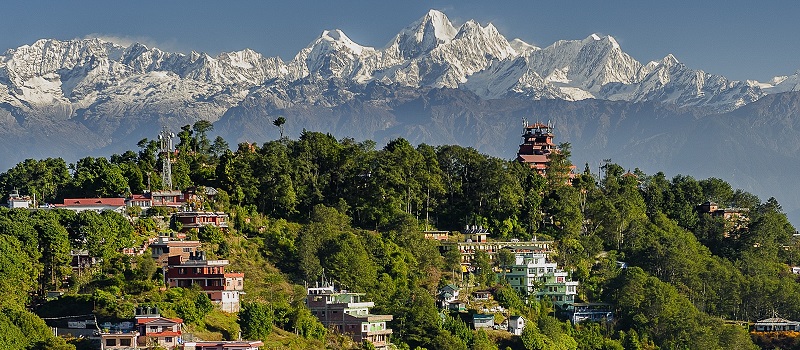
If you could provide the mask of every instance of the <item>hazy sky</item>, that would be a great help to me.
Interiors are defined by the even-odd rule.
[[[161,0],[43,1],[29,0],[3,3],[0,19],[0,52],[45,38],[68,39],[91,37],[119,38],[125,41],[137,41],[166,50],[188,53],[193,50],[212,54],[249,48],[268,56],[279,56],[288,60],[326,29],[340,28],[352,39],[362,45],[382,47],[401,29],[421,17],[431,8],[442,10],[457,25],[471,18],[483,24],[491,22],[510,40],[517,37],[537,46],[547,46],[559,39],[582,39],[593,33],[613,35],[625,51],[641,62],[660,59],[670,53],[690,67],[736,79],[755,79],[763,81],[777,75],[789,75],[800,69],[799,1],[675,1],[617,0],[595,1],[415,1],[411,0],[319,1],[298,0],[286,1],[183,1]]]

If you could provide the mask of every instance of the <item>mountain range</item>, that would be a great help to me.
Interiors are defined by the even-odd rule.
[[[327,30],[290,60],[264,56],[249,49],[217,55],[167,52],[140,44],[125,46],[99,39],[61,41],[46,39],[4,52],[0,60],[0,166],[7,168],[26,158],[63,157],[69,162],[88,155],[107,155],[135,148],[137,140],[155,137],[163,125],[174,130],[201,119],[214,122],[214,132],[230,142],[264,142],[279,137],[271,121],[285,116],[287,135],[295,137],[303,130],[328,132],[339,138],[373,139],[380,144],[401,136],[414,143],[461,144],[501,158],[513,158],[520,140],[522,120],[553,122],[557,129],[556,141],[572,143],[573,162],[595,168],[603,158],[628,167],[638,167],[648,173],[689,174],[699,178],[715,176],[765,198],[775,195],[793,219],[800,219],[800,192],[792,186],[799,169],[800,125],[796,126],[800,104],[800,71],[765,82],[736,81],[687,67],[671,54],[658,61],[641,63],[623,51],[614,37],[592,34],[581,40],[561,40],[541,49],[518,39],[508,40],[492,25],[468,21],[456,27],[441,11],[432,10],[402,30],[380,49],[354,43],[342,30]]]

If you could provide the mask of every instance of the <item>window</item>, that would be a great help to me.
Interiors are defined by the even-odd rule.
[[[165,342],[170,343],[174,342],[173,341],[173,338],[171,337],[165,337]]]
[[[120,346],[131,346],[131,339],[127,338],[123,339],[120,339]]]
[[[117,344],[117,339],[106,339],[105,346],[116,346]]]

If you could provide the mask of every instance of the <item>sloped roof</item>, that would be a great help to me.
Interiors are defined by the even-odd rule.
[[[108,206],[125,206],[125,198],[65,198],[63,204],[65,206],[97,206],[101,205]]]
[[[756,324],[798,324],[798,322],[792,321],[785,319],[777,317],[772,317],[774,318],[769,318],[757,321]]]

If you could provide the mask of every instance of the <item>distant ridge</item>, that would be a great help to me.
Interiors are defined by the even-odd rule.
[[[561,40],[541,49],[518,39],[508,40],[492,25],[470,20],[456,27],[441,11],[430,10],[378,48],[359,45],[339,29],[328,29],[288,61],[246,49],[212,57],[203,53],[173,53],[140,44],[125,46],[98,39],[62,41],[47,39],[6,51],[0,58],[0,164],[7,168],[26,158],[63,157],[69,161],[90,155],[107,155],[134,148],[139,139],[156,137],[162,125],[175,129],[202,119],[214,122],[215,132],[234,144],[243,140],[261,142],[279,137],[272,120],[284,115],[286,134],[295,137],[304,129],[329,132],[338,137],[375,140],[380,143],[402,136],[416,143],[459,144],[505,158],[512,158],[520,140],[518,122],[522,117],[545,116],[558,124],[559,140],[572,142],[575,163],[596,162],[605,158],[643,170],[720,177],[761,196],[776,195],[788,212],[800,208],[800,198],[786,181],[795,178],[800,136],[793,124],[797,117],[798,72],[765,82],[732,80],[687,67],[672,55],[644,64],[627,54],[613,37],[591,34],[581,40]]]

